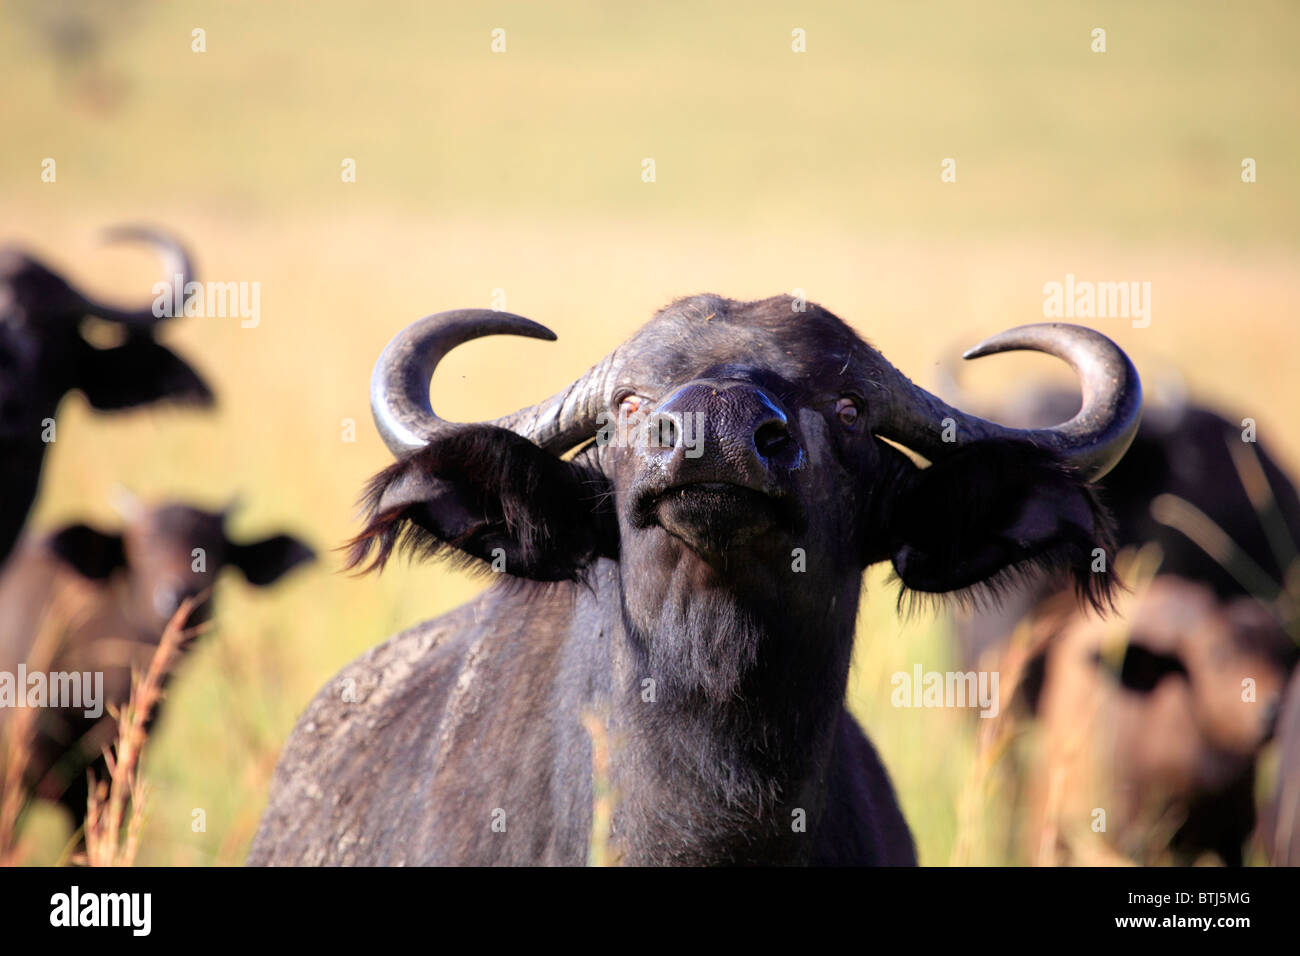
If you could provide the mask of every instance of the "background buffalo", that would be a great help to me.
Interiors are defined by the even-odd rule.
[[[117,714],[130,696],[132,675],[145,673],[166,628],[186,600],[198,602],[187,618],[175,620],[178,627],[197,628],[212,619],[214,589],[223,568],[237,569],[253,586],[268,586],[292,569],[314,559],[314,552],[297,538],[282,533],[250,542],[233,542],[226,535],[227,511],[209,511],[179,502],[147,504],[119,490],[122,526],[112,531],[77,523],[23,541],[0,573],[0,672],[16,673],[20,663],[32,671],[102,675],[102,696],[95,702],[98,713],[88,717],[86,707],[49,707],[41,711],[20,745],[28,749],[23,776],[31,796],[61,804],[79,827],[87,806],[87,769],[101,782],[109,777],[101,754],[117,735]],[[0,733],[14,724],[16,711],[0,710]],[[0,753],[0,770],[8,755]]]
[[[68,280],[17,248],[0,249],[0,502],[0,566],[11,551],[35,498],[47,449],[57,440],[56,412],[67,392],[79,391],[96,410],[113,411],[164,401],[204,406],[212,403],[212,394],[197,373],[183,360],[156,340],[157,327],[166,315],[154,310],[155,295],[141,296],[130,306],[110,305],[79,292]],[[184,301],[184,288],[195,278],[187,254],[176,240],[153,230],[121,227],[109,233],[110,239],[147,241],[163,253],[165,288],[181,287],[172,298]],[[95,319],[103,323],[121,340],[100,348],[86,338],[85,324]]]
[[[1089,859],[1103,840],[1133,859],[1193,862],[1206,853],[1238,865],[1256,824],[1256,788],[1275,789],[1271,774],[1257,782],[1257,761],[1274,734],[1284,687],[1299,655],[1295,609],[1300,502],[1295,485],[1250,425],[1181,399],[1149,402],[1135,440],[1122,462],[1099,483],[1098,496],[1116,519],[1116,540],[1132,560],[1120,562],[1130,585],[1110,619],[1069,604],[1068,596],[1042,577],[1026,579],[1007,591],[1000,606],[971,608],[958,615],[955,630],[961,655],[973,665],[999,667],[1020,681],[1016,699],[1038,722],[1042,747],[1019,766],[1034,805],[1023,822],[1028,856],[1041,862]],[[1077,395],[1029,386],[994,416],[1026,427],[1049,423],[1078,409]],[[1093,814],[1102,809],[1110,816],[1105,831],[1093,829]]]
[[[1290,472],[1300,465],[1300,383],[1292,373],[1300,292],[1300,181],[1285,172],[1300,146],[1295,114],[1297,10],[1283,3],[1248,18],[1219,3],[1114,6],[1101,12],[941,1],[926,10],[846,4],[800,10],[760,1],[739,17],[718,7],[622,9],[587,0],[556,10],[514,0],[483,11],[399,1],[384,12],[323,0],[309,19],[291,7],[211,7],[199,21],[183,6],[149,5],[98,48],[101,69],[119,80],[91,114],[62,81],[44,43],[22,24],[0,32],[0,55],[22,91],[0,104],[8,148],[0,153],[4,238],[70,275],[88,294],[111,299],[158,281],[157,263],[132,247],[99,248],[92,239],[106,222],[161,222],[193,243],[206,279],[262,282],[262,322],[252,329],[227,316],[172,321],[160,338],[199,366],[221,404],[217,414],[95,415],[80,395],[65,401],[29,527],[39,534],[78,520],[110,528],[109,488],[120,481],[148,497],[219,501],[233,486],[249,489],[249,507],[231,520],[236,539],[284,524],[327,546],[356,534],[355,493],[389,456],[368,423],[366,386],[374,359],[398,326],[444,303],[544,316],[562,339],[468,344],[447,358],[433,400],[453,420],[486,420],[560,389],[671,298],[708,288],[741,300],[787,292],[827,305],[919,382],[950,347],[1043,316],[1044,283],[1079,278],[1152,282],[1152,320],[1145,329],[1122,317],[1079,319],[1116,339],[1142,371],[1158,360],[1185,370],[1194,395],[1258,422],[1260,439]],[[147,772],[158,785],[139,857],[143,863],[241,863],[263,809],[276,757],[303,708],[332,673],[391,634],[461,604],[484,586],[460,572],[394,564],[381,576],[342,578],[337,554],[256,597],[235,586],[220,596],[221,640],[196,645],[153,736]],[[854,655],[846,700],[888,765],[924,864],[1009,862],[1009,802],[988,784],[978,721],[966,710],[893,708],[890,678],[899,671],[962,669],[946,624],[922,608],[899,625],[884,571],[869,575],[860,632]],[[992,397],[1051,360],[1007,355],[971,369],[970,389]],[[29,859],[55,859],[67,840],[59,820],[34,816],[28,829]],[[206,809],[206,831],[189,829],[193,808]],[[494,27],[505,29],[506,53],[491,52]],[[1108,33],[1106,53],[1091,51],[1096,26]],[[206,29],[206,54],[191,49],[194,28]],[[41,181],[45,158],[57,162],[57,180]],[[1243,182],[1243,159],[1254,161],[1256,182]]]

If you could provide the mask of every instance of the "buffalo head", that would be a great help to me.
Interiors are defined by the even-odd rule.
[[[351,561],[383,563],[400,543],[429,553],[447,550],[491,563],[516,579],[581,580],[601,557],[615,560],[627,625],[645,638],[651,658],[690,662],[685,679],[694,687],[729,693],[758,656],[761,641],[733,639],[735,633],[780,630],[782,621],[823,622],[827,633],[850,631],[864,567],[889,559],[905,587],[922,592],[950,592],[993,583],[1025,566],[1067,569],[1089,599],[1105,600],[1108,576],[1089,573],[1093,549],[1108,544],[1108,523],[1087,485],[1119,460],[1137,427],[1141,397],[1137,374],[1124,354],[1099,333],[1068,325],[1025,326],[996,336],[967,354],[971,357],[1016,349],[1045,351],[1069,361],[1083,380],[1084,407],[1063,426],[1032,430],[1009,429],[962,412],[916,386],[834,315],[810,303],[800,312],[786,296],[746,303],[703,294],[677,301],[557,396],[487,424],[454,424],[442,420],[430,406],[427,389],[436,364],[448,350],[475,337],[502,333],[554,339],[547,329],[519,316],[482,310],[449,311],[420,320],[398,335],[379,358],[372,381],[372,405],[382,437],[399,460],[371,483],[369,525],[354,543]],[[933,463],[921,468],[895,444],[909,448]]]
[[[104,582],[120,575],[125,584],[121,597],[124,612],[134,624],[147,632],[160,634],[186,598],[201,599],[187,624],[194,625],[209,616],[209,597],[222,568],[236,567],[253,586],[270,585],[291,569],[314,558],[314,551],[292,535],[280,534],[245,543],[230,540],[225,530],[229,509],[214,513],[182,503],[148,505],[120,492],[116,504],[125,521],[120,531],[104,531],[82,523],[65,526],[50,537],[49,548],[59,559],[85,579]]]
[[[102,682],[101,714],[51,701],[33,724],[25,776],[30,792],[62,803],[79,822],[87,808],[87,768],[93,768],[98,779],[106,779],[103,751],[117,733],[116,713],[129,699],[134,674],[147,672],[166,628],[185,599],[198,599],[183,627],[193,627],[210,618],[212,590],[223,568],[236,567],[252,585],[267,586],[315,556],[311,548],[285,533],[249,542],[231,541],[225,529],[228,510],[213,512],[180,502],[143,503],[122,491],[115,503],[124,520],[118,530],[101,530],[80,522],[22,542],[0,574],[0,672],[13,673],[21,663],[62,673],[95,673]],[[5,736],[8,712],[0,708],[0,739]]]
[[[16,249],[0,250],[0,498],[0,563],[4,560],[21,530],[36,493],[46,445],[55,437],[51,427],[58,405],[67,391],[80,390],[97,410],[119,410],[163,400],[200,405],[211,405],[212,395],[205,383],[186,362],[156,340],[153,334],[162,317],[154,314],[152,303],[131,308],[101,302],[81,292],[51,269]],[[173,239],[148,229],[120,228],[109,232],[110,240],[137,240],[150,243],[162,252],[168,284],[179,280],[182,292],[194,277],[186,252]],[[88,319],[100,319],[116,329],[121,341],[101,349],[87,340],[83,327]]]
[[[83,293],[45,265],[16,249],[0,250],[0,374],[5,405],[0,408],[0,419],[7,435],[17,425],[13,417],[24,397],[41,398],[48,407],[69,390],[81,389],[93,407],[104,411],[126,408],[166,398],[208,404],[213,396],[190,366],[154,340],[153,333],[165,316],[155,315],[153,301],[133,307],[105,303]],[[175,240],[155,230],[121,226],[106,233],[110,241],[142,241],[154,246],[162,255],[167,285],[179,280],[182,290],[195,280],[187,253]],[[93,317],[121,329],[121,343],[109,348],[96,348],[82,336],[84,322]]]

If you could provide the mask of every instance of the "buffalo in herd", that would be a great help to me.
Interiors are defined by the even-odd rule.
[[[1300,498],[1295,485],[1247,421],[1179,399],[1150,404],[1127,454],[1097,486],[1098,496],[1114,518],[1118,547],[1148,550],[1153,566],[1119,598],[1119,614],[1105,617],[1071,602],[1051,580],[1034,576],[1005,594],[1000,607],[969,610],[956,619],[957,640],[967,661],[997,659],[1018,626],[1030,639],[1016,699],[1043,732],[1044,759],[1024,818],[1032,840],[1065,829],[1047,821],[1052,787],[1078,805],[1060,808],[1090,835],[1096,810],[1107,810],[1105,837],[1109,846],[1131,858],[1192,863],[1208,853],[1229,864],[1241,863],[1253,839],[1268,858],[1296,861],[1270,848],[1289,844],[1293,837],[1272,832],[1291,818],[1274,808],[1296,808],[1297,769],[1285,761],[1257,832],[1256,808],[1257,763],[1276,734],[1282,751],[1299,753],[1296,690],[1285,691],[1300,654],[1295,602],[1300,551]],[[1000,418],[1031,426],[1074,412],[1077,396],[1031,386],[998,411]],[[1071,860],[1063,838],[1058,846],[1033,845],[1029,854],[1040,860]]]
[[[80,391],[95,410],[116,411],[162,401],[209,407],[214,399],[206,383],[187,362],[156,340],[156,330],[165,317],[154,314],[153,300],[129,308],[100,302],[81,292],[59,274],[19,249],[0,249],[0,500],[0,562],[10,553],[21,532],[36,495],[47,445],[57,439],[56,411],[63,397],[72,390]],[[148,242],[162,253],[166,283],[179,282],[182,293],[195,279],[188,255],[178,242],[155,230],[121,227],[108,233],[110,239]],[[98,348],[85,338],[84,325],[90,317],[110,323],[122,333],[120,345]]]
[[[210,616],[210,592],[222,567],[237,567],[251,583],[264,586],[314,556],[311,548],[285,533],[256,542],[236,543],[224,536],[224,513],[212,513],[179,501],[148,507],[121,490],[116,498],[125,524],[112,532],[77,523],[46,534],[22,534],[37,493],[46,447],[58,439],[56,415],[63,396],[76,389],[97,411],[117,411],[163,401],[204,408],[213,404],[213,394],[192,366],[156,339],[157,329],[170,312],[153,308],[158,297],[131,307],[106,304],[79,291],[58,273],[18,249],[4,249],[0,254],[0,741],[19,731],[12,696],[29,694],[32,684],[18,679],[39,664],[47,699],[57,690],[71,692],[72,700],[38,700],[39,716],[25,732],[21,784],[28,795],[60,803],[79,824],[87,813],[88,773],[107,779],[105,753],[117,734],[116,714],[131,694],[132,672],[144,672],[181,602],[193,598],[196,608],[178,627],[195,628]],[[108,232],[108,239],[147,242],[162,254],[168,301],[189,294],[196,279],[187,253],[176,240],[157,230],[125,226]],[[85,334],[89,319],[109,323],[121,341],[100,347]]]
[[[87,770],[94,771],[97,779],[107,779],[103,751],[117,736],[117,721],[112,712],[125,705],[130,694],[132,673],[146,671],[168,625],[187,599],[194,608],[177,626],[189,629],[205,623],[212,614],[211,594],[222,568],[236,568],[252,585],[267,586],[293,568],[314,558],[313,550],[292,535],[279,534],[251,542],[232,542],[225,533],[226,512],[210,512],[179,501],[148,505],[120,492],[117,504],[124,522],[118,530],[103,530],[80,522],[23,541],[0,572],[0,671],[13,672],[19,665],[38,657],[51,673],[102,674],[94,714],[87,716],[84,701],[75,706],[50,704],[41,710],[32,733],[32,753],[23,774],[33,795],[62,804],[78,823],[87,811]],[[0,710],[0,729],[4,727],[6,711]]]
[[[1300,677],[1297,672],[1300,495],[1248,423],[1188,402],[1144,404],[1138,372],[1117,345],[1095,330],[1055,322],[1011,328],[974,347],[967,358],[1025,349],[1062,358],[1080,380],[1079,394],[1028,389],[1015,407],[978,410],[921,389],[830,310],[786,296],[744,302],[706,294],[677,299],[556,396],[489,422],[451,423],[432,409],[429,382],[450,349],[488,335],[556,338],[545,326],[506,312],[471,309],[437,313],[401,329],[378,358],[369,388],[375,423],[394,460],[363,489],[364,523],[345,550],[348,568],[377,572],[399,553],[481,570],[493,584],[465,606],[392,637],[342,669],[310,702],[284,747],[247,861],[256,865],[584,864],[596,845],[620,864],[916,864],[916,849],[885,765],[844,704],[865,570],[887,561],[904,594],[952,597],[957,657],[1012,678],[1006,717],[1034,727],[1039,763],[1019,762],[1018,813],[1033,862],[1076,862],[1078,822],[1105,818],[1097,840],[1128,859],[1240,863],[1253,851],[1276,863],[1300,864]],[[98,680],[94,704],[44,706],[33,725],[22,783],[28,798],[60,802],[78,823],[85,816],[90,775],[102,778],[117,713],[169,627],[193,630],[212,616],[212,592],[224,567],[263,587],[315,557],[312,547],[286,532],[241,542],[226,535],[227,511],[116,494],[119,526],[25,531],[63,396],[75,390],[105,413],[166,401],[206,407],[214,398],[198,372],[156,338],[167,316],[151,305],[103,304],[20,250],[4,250],[0,262],[0,678],[36,667]],[[160,250],[171,302],[194,288],[187,252],[161,231],[132,227],[110,233]],[[1261,759],[1277,750],[1274,792],[1256,799]],[[96,344],[89,321],[112,325],[116,344]]]

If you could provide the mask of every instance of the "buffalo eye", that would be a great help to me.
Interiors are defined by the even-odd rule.
[[[647,400],[643,397],[634,393],[629,393],[621,398],[619,402],[619,408],[620,416],[629,419],[635,417],[643,412],[648,404]]]
[[[852,398],[848,397],[842,397],[837,401],[836,408],[836,415],[840,422],[847,427],[852,427],[856,422],[859,416],[860,412],[857,401]]]

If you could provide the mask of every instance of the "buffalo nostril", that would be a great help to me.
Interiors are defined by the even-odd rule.
[[[772,420],[760,426],[754,433],[754,445],[759,454],[766,459],[770,459],[781,454],[789,448],[793,440],[784,421]]]

